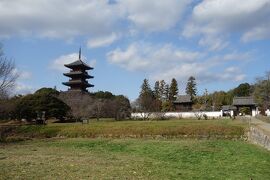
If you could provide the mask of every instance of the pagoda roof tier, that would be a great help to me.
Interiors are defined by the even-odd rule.
[[[77,71],[71,71],[73,72],[65,73],[64,74],[65,76],[73,78],[72,77],[82,76],[88,79],[93,78],[94,78],[94,76],[90,76],[87,72]]]
[[[88,82],[80,80],[72,80],[68,82],[64,82],[63,85],[70,86],[78,85],[86,87],[94,87],[94,85],[88,83]]]
[[[74,62],[69,64],[65,64],[64,66],[69,68],[72,69],[78,67],[80,67],[86,70],[90,70],[95,69],[89,66],[81,60],[78,60]]]

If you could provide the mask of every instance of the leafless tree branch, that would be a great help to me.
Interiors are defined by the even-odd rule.
[[[15,65],[13,61],[6,58],[2,56],[1,58],[0,56],[0,97],[4,97],[3,96],[8,94],[8,92],[14,87],[17,77],[18,79],[18,75],[15,71]]]

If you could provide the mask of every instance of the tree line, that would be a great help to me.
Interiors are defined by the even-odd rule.
[[[176,99],[179,92],[178,81],[174,78],[172,78],[171,82],[168,84],[163,80],[156,81],[154,85],[153,90],[151,87],[149,83],[148,79],[144,79],[141,88],[139,96],[135,103],[133,107],[133,111],[150,112],[162,112],[173,111],[174,109],[173,103]],[[197,87],[195,78],[192,75],[188,80],[186,87],[186,93],[191,96],[192,100],[196,97],[197,93]]]
[[[61,121],[80,120],[86,118],[114,118],[117,120],[128,118],[130,117],[130,103],[128,99],[122,95],[116,96],[109,92],[105,92],[101,91],[94,93],[81,94],[81,93],[70,94],[68,93],[62,93],[52,88],[41,88],[32,94],[24,95],[17,95],[13,97],[9,98],[5,98],[0,100],[0,119],[6,120],[11,119],[13,120],[18,119],[18,120],[25,119],[29,121],[36,119],[43,112],[45,112],[45,119],[55,118]]]
[[[223,105],[232,105],[234,97],[239,97],[252,96],[257,104],[262,114],[268,109],[270,108],[270,72],[266,72],[264,76],[258,77],[253,84],[245,83],[241,83],[235,88],[231,89],[227,91],[215,91],[210,94],[206,88],[202,95],[198,95],[196,79],[192,76],[188,79],[185,90],[186,94],[191,96],[191,99],[193,103],[193,110],[212,111],[216,111],[221,110]],[[179,91],[178,83],[174,77],[169,85],[163,80],[155,82],[153,89],[151,87],[148,80],[144,78],[138,99],[133,104],[133,111],[140,112],[159,112],[174,111],[173,103],[178,95]]]
[[[270,73],[266,73],[265,76],[260,77],[256,79],[254,84],[244,83],[242,83],[235,88],[232,89],[228,91],[216,91],[212,93],[208,93],[207,89],[202,95],[196,97],[194,103],[193,109],[200,110],[206,110],[210,111],[212,110],[216,111],[217,110],[221,110],[223,105],[232,105],[234,96],[235,97],[239,97],[252,96],[257,104],[262,114],[264,114],[265,111],[270,108],[270,102],[269,104],[270,96]]]

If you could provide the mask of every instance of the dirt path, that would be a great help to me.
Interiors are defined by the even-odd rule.
[[[258,127],[263,130],[267,132],[267,134],[269,134],[270,136],[270,123],[267,123],[258,119],[254,117],[252,117],[251,120],[251,125]]]

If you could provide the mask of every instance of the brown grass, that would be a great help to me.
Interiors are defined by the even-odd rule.
[[[7,134],[9,140],[10,137],[31,138],[40,138],[63,137],[67,137],[74,138],[81,137],[94,138],[98,137],[121,138],[127,137],[136,138],[200,138],[231,139],[240,139],[244,137],[245,133],[245,124],[236,121],[228,120],[209,120],[205,121],[191,120],[170,120],[168,121],[114,121],[106,122],[102,121],[98,122],[92,122],[88,124],[75,123],[63,124],[50,124],[45,126],[27,125],[14,128],[11,133]]]

